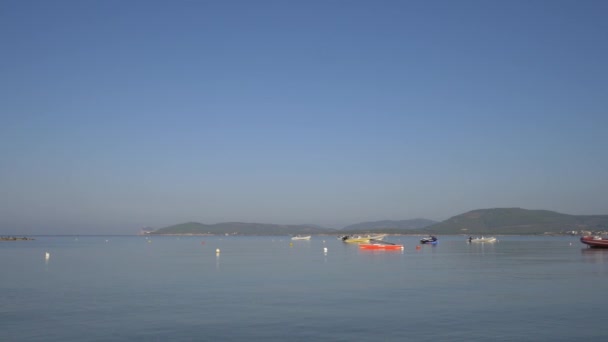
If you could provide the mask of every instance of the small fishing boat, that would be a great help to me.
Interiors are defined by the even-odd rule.
[[[423,238],[420,241],[420,243],[425,244],[437,244],[437,239],[436,237],[431,235],[431,236]]]
[[[290,239],[292,240],[310,240],[311,238],[310,234],[309,236],[295,236]]]
[[[486,237],[480,236],[482,237],[477,237],[475,238],[469,237],[468,240],[469,243],[492,243],[497,241],[498,240],[494,237]]]
[[[363,250],[404,250],[404,246],[402,245],[395,244],[377,240],[373,240],[369,242],[371,243],[365,243],[359,244],[359,248]]]
[[[608,248],[608,238],[603,238],[600,236],[584,236],[580,238],[580,241],[584,244],[588,245],[589,247],[596,248]]]
[[[371,240],[375,240],[379,241],[383,239],[386,235],[387,234],[375,234],[377,235],[357,236],[353,236],[345,235],[339,238],[340,239],[344,242],[349,243],[367,243],[371,241]]]

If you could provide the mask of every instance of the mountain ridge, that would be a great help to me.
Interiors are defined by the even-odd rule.
[[[187,222],[166,227],[156,230],[150,233],[156,235],[186,235],[190,234],[195,235],[216,235],[220,234],[245,235],[280,235],[303,234],[324,234],[332,232],[337,232],[337,230],[329,228],[323,228],[312,225],[286,225],[259,223],[231,222],[227,222],[212,224],[205,224],[197,222]]]
[[[393,229],[419,229],[424,228],[433,224],[439,223],[439,222],[432,220],[421,218],[415,218],[417,219],[401,220],[385,220],[364,222],[355,224],[351,224],[341,229],[344,230],[353,231],[366,230]]]
[[[595,231],[608,229],[608,215],[572,215],[546,210],[532,210],[520,208],[492,208],[488,209],[477,209],[454,216],[446,220],[420,230],[436,234],[530,234],[563,233],[567,231],[578,231],[582,230]]]
[[[371,233],[404,234],[442,234],[446,235],[461,234],[475,235],[482,234],[519,234],[523,235],[552,233],[556,234],[565,233],[569,231],[597,231],[608,230],[608,215],[570,215],[547,210],[533,210],[518,208],[491,208],[473,210],[452,217],[441,222],[424,219],[401,220],[397,221],[388,220],[364,222],[347,226],[341,229],[326,228],[315,225],[287,225],[260,223],[230,222],[207,224],[190,222],[174,225],[149,232],[156,235],[225,235],[317,235]],[[411,226],[416,225],[424,225],[416,228]],[[425,225],[430,222],[436,223]]]

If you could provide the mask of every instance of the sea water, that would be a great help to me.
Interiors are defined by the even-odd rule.
[[[332,236],[315,236],[309,241],[291,241],[289,237],[271,236],[258,237],[96,236],[39,236],[33,241],[0,242],[0,341],[314,341],[606,341],[608,333],[603,324],[608,314],[604,291],[608,290],[608,250],[586,248],[576,237],[546,237],[500,236],[496,243],[468,244],[464,236],[440,236],[438,245],[419,245],[419,236],[389,236],[384,240],[405,245],[404,251],[363,251]]]

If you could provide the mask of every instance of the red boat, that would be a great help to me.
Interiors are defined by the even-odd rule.
[[[595,248],[608,248],[608,238],[603,238],[599,236],[584,236],[580,238],[581,242],[588,245],[589,246]]]
[[[371,243],[369,244],[359,244],[359,248],[365,250],[404,250],[404,249],[403,245],[392,244],[384,243]]]

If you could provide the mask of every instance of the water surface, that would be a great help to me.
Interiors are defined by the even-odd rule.
[[[332,236],[314,236],[311,241],[292,241],[287,237],[37,237],[35,241],[0,242],[1,291],[0,302],[0,327],[4,341],[351,341],[488,341],[605,341],[608,335],[601,323],[608,313],[601,298],[608,287],[608,250],[588,249],[574,237],[500,237],[496,244],[468,244],[463,236],[441,237],[437,246],[422,245],[417,251],[419,237],[388,236],[385,240],[405,244],[404,252],[360,251],[356,245],[345,244]]]

